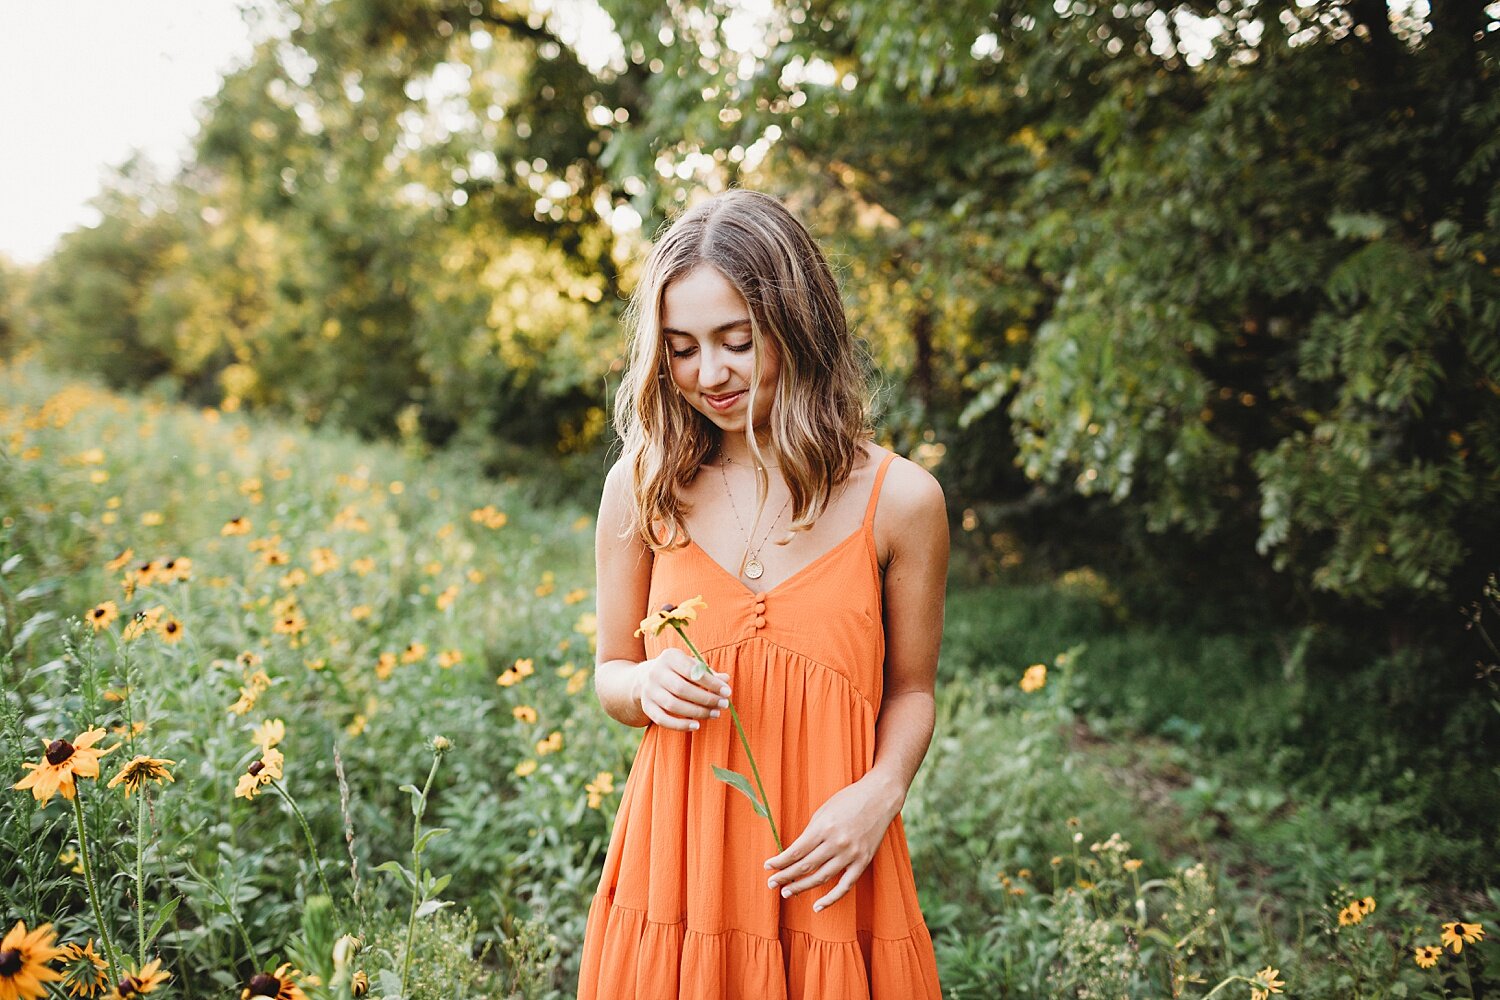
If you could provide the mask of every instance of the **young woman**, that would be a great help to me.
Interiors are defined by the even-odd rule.
[[[597,527],[598,655],[594,686],[605,712],[627,726],[646,727],[616,817],[599,886],[589,911],[580,972],[579,999],[686,998],[690,1000],[908,1000],[941,997],[933,947],[918,904],[900,809],[931,739],[949,543],[943,494],[928,472],[871,442],[862,371],[831,270],[807,231],[778,200],[761,193],[733,189],[686,210],[652,249],[631,305],[629,363],[614,413],[624,452],[607,477]],[[706,605],[688,629],[712,671],[693,680],[692,660],[674,630],[638,632],[647,613],[701,595]],[[716,778],[713,767],[752,774],[728,708],[731,698],[744,728],[784,850],[745,797]]]

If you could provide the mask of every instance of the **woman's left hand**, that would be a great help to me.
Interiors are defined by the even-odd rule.
[[[847,893],[870,863],[891,822],[900,811],[904,797],[872,775],[867,775],[835,793],[815,812],[802,832],[787,848],[766,862],[767,869],[780,869],[769,877],[769,887],[782,891],[783,898],[826,883],[842,872],[834,888],[814,903],[813,911],[821,911]]]

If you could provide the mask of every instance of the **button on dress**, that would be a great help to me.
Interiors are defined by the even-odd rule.
[[[815,914],[811,906],[835,887],[836,878],[785,900],[768,885],[764,860],[779,853],[767,824],[742,794],[715,778],[713,765],[753,777],[729,711],[690,732],[646,726],[616,814],[601,878],[587,917],[578,1000],[941,1000],[933,945],[919,906],[902,819],[894,818],[867,869],[841,899]],[[732,698],[753,750],[783,845],[791,845],[823,802],[873,767],[885,652],[880,579],[872,522],[891,453],[880,464],[861,527],[798,572],[765,593],[753,592],[694,543],[655,554],[649,593],[650,609],[702,594],[707,606],[687,629],[712,669],[729,675]],[[683,642],[671,628],[644,640],[648,657]]]

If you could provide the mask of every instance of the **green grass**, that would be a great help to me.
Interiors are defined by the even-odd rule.
[[[236,993],[251,973],[290,960],[335,982],[331,941],[348,932],[366,940],[357,962],[386,996],[405,965],[410,890],[381,862],[411,863],[411,798],[399,786],[425,780],[435,734],[454,742],[434,781],[423,825],[451,831],[428,842],[421,863],[452,880],[437,896],[453,905],[419,919],[412,947],[410,997],[571,996],[586,911],[638,733],[608,721],[591,694],[592,496],[566,490],[529,460],[487,479],[461,454],[439,454],[102,393],[25,364],[0,371],[0,609],[4,609],[0,767],[18,778],[44,740],[144,720],[146,728],[104,763],[104,780],[134,752],[176,760],[173,784],[152,787],[144,863],[147,921],[180,898],[147,951],[165,958],[176,997]],[[1275,966],[1297,997],[1468,995],[1463,973],[1494,990],[1487,940],[1423,973],[1410,960],[1410,945],[1436,941],[1438,920],[1496,921],[1500,898],[1486,888],[1495,828],[1433,823],[1434,786],[1493,796],[1493,774],[1453,768],[1440,785],[1409,742],[1346,769],[1363,780],[1341,784],[1309,771],[1309,762],[1381,742],[1314,726],[1332,699],[1318,693],[1318,643],[1264,629],[1232,634],[1130,618],[1106,581],[1084,571],[1049,581],[954,591],[949,603],[934,742],[902,814],[946,992],[955,997],[1158,996],[1247,995],[1242,978]],[[0,795],[0,895],[9,921],[52,922],[69,942],[98,934],[82,882],[64,853],[75,846],[67,804]],[[136,948],[134,803],[86,778],[81,783],[106,919],[117,942]],[[257,751],[250,732],[264,718],[284,719],[285,787],[309,820],[316,860],[289,804],[268,790],[247,802],[232,791]],[[143,587],[128,599],[106,563],[128,547],[132,566],[153,558],[191,558],[191,579]],[[157,606],[183,623],[183,641],[119,640],[129,614]],[[243,717],[228,711],[251,671],[235,659],[255,651],[270,683]],[[275,632],[276,604],[294,592],[307,625],[296,637]],[[1368,893],[1380,906],[1356,927],[1334,930],[1339,907]],[[123,617],[98,635],[79,617],[106,598],[118,602]],[[1016,683],[1030,663],[1049,665],[1047,686],[1028,695]],[[586,788],[604,771],[616,788],[591,809]],[[522,659],[533,671],[509,687],[495,682]],[[286,553],[286,564],[267,566],[252,540]],[[470,515],[489,506],[508,516],[490,527]],[[221,533],[237,515],[253,522],[248,536]],[[315,573],[317,549],[330,549],[338,565]],[[1385,690],[1373,684],[1350,703],[1371,705]],[[313,1000],[344,995],[329,986],[308,988]],[[555,732],[562,749],[544,754],[537,744]],[[514,717],[520,704],[536,709],[535,724]],[[319,902],[320,872],[334,899]]]

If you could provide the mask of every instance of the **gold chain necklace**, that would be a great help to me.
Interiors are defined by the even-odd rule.
[[[790,493],[757,546],[749,547],[753,541],[753,534],[745,529],[729,486],[722,462],[719,467],[732,512],[741,531],[746,533],[747,539],[746,558],[743,562],[742,575],[751,580],[758,580],[764,573],[764,565],[758,558],[760,550],[764,545],[789,504],[791,499]],[[725,458],[725,462],[731,461]]]

